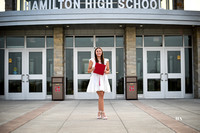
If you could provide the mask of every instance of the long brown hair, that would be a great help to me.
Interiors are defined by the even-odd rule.
[[[99,61],[97,57],[96,52],[97,49],[101,49],[102,53],[101,58],[101,63],[104,64],[104,57],[102,48],[98,47],[97,47],[94,52],[95,58],[96,63],[99,63]]]

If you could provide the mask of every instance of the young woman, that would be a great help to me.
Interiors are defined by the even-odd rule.
[[[104,58],[103,54],[103,50],[99,47],[97,48],[96,48],[94,52],[95,58],[92,58],[89,60],[88,73],[91,73],[91,76],[90,81],[87,88],[87,92],[92,92],[97,93],[99,97],[98,102],[98,110],[99,108],[97,119],[101,119],[107,120],[107,117],[104,111],[104,93],[106,92],[110,92],[110,84],[109,86],[108,78],[106,74],[109,74],[110,70],[109,69],[109,60],[105,58]],[[103,75],[100,75],[92,72],[95,70],[95,64],[98,63],[106,65],[105,70]]]

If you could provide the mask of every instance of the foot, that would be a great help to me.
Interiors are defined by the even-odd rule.
[[[102,118],[103,120],[107,120],[108,119],[107,116],[106,116],[104,111],[102,111]]]
[[[99,111],[98,114],[97,119],[101,119],[102,117],[102,111]]]

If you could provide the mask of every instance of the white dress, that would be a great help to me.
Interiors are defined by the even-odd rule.
[[[106,74],[104,72],[104,75],[101,75],[91,72],[91,75],[89,83],[87,88],[87,92],[96,93],[96,91],[98,91],[111,92],[110,87],[108,80],[108,78]],[[96,62],[94,58],[91,58],[89,61],[91,60],[93,63],[92,67],[95,67]],[[109,59],[104,58],[104,62],[105,66],[108,60],[109,62]]]

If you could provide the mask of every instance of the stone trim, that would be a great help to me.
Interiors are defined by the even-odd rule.
[[[193,56],[194,72],[194,98],[200,98],[200,27],[196,27],[194,30],[193,46]]]

